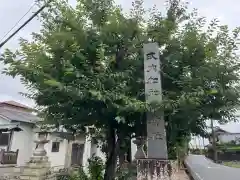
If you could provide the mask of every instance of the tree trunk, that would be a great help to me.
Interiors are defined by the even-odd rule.
[[[113,180],[115,179],[116,169],[118,149],[119,144],[119,140],[116,140],[116,134],[115,129],[110,127],[108,132],[107,135],[107,141],[108,145],[107,152],[107,158],[106,165],[105,169],[104,180]]]
[[[117,133],[119,142],[119,151],[118,152],[119,164],[120,168],[123,164],[125,159],[125,152],[126,154],[125,149],[124,139],[120,133]]]

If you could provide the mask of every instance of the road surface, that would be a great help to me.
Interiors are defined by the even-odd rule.
[[[210,160],[201,155],[190,155],[186,158],[185,163],[194,179],[195,180],[239,180],[240,178],[240,170],[239,168],[235,168],[229,167],[214,163]]]

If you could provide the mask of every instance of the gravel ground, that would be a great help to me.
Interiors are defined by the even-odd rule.
[[[8,173],[12,173],[14,170],[14,168],[10,167],[0,167],[0,176],[1,176]]]
[[[174,176],[172,179],[173,180],[190,180],[190,179],[184,170],[179,170]]]
[[[171,180],[190,180],[190,179],[184,170],[178,170],[180,171],[176,172],[175,176],[174,174]],[[1,168],[0,166],[0,177],[4,175],[4,174],[6,175],[10,173],[11,174],[14,170],[14,168]]]

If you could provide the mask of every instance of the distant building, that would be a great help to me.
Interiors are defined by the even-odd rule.
[[[229,143],[234,141],[235,142],[238,144],[240,144],[240,133],[232,133],[224,130],[219,127],[215,127],[215,130],[214,130],[216,137],[217,142],[222,143]],[[212,142],[211,136],[210,135],[210,140],[208,141]]]
[[[18,166],[23,166],[27,162],[28,162],[36,146],[34,142],[38,137],[39,133],[35,132],[46,132],[46,137],[49,141],[45,146],[46,152],[52,167],[68,167],[78,165],[86,166],[88,158],[94,155],[98,156],[105,160],[105,156],[102,152],[98,145],[94,143],[91,137],[87,136],[85,132],[74,134],[70,132],[63,128],[56,128],[50,125],[44,125],[47,130],[42,127],[38,125],[41,119],[32,113],[34,110],[26,106],[13,101],[0,102],[0,166],[6,164],[15,164]],[[131,147],[129,152],[129,156],[133,159],[136,151],[136,145],[131,142]],[[90,127],[86,127],[86,131],[88,131]]]
[[[40,132],[35,134],[37,137],[39,133],[44,132],[45,135],[46,133],[46,139],[50,141],[45,145],[45,149],[50,162],[52,167],[56,167],[63,168],[61,167],[81,166],[86,167],[88,159],[95,155],[99,157],[104,161],[105,160],[105,156],[104,154],[98,146],[92,139],[91,137],[86,135],[86,133],[90,129],[87,127],[85,132],[74,134],[61,127],[59,128],[54,128],[54,126],[49,125],[45,125],[45,127],[37,128],[33,130]]]
[[[13,101],[0,102],[0,149],[2,150],[0,156],[0,164],[10,164],[15,162],[16,160],[18,165],[22,165],[29,159],[32,154],[34,143],[34,134],[33,129],[35,125],[40,119],[36,116],[31,113],[34,110],[26,106]],[[11,155],[15,153],[15,156],[7,157],[4,154],[10,151],[12,151]]]

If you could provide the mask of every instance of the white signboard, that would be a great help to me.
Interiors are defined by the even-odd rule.
[[[162,93],[161,80],[160,69],[159,48],[157,44],[158,43],[149,43],[144,45],[143,49],[144,53],[144,71],[145,87],[145,93],[146,101],[149,102],[157,101],[161,102],[162,100]],[[167,151],[166,136],[164,119],[162,117],[160,112],[158,113],[148,113],[147,116],[147,125],[148,147],[148,158],[153,158],[166,159],[168,158]]]

